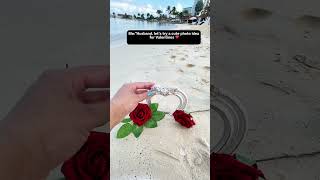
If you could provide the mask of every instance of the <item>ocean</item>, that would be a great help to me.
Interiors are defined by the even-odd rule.
[[[110,46],[113,47],[122,46],[120,45],[126,44],[126,35],[128,30],[167,30],[176,28],[176,25],[174,24],[162,23],[133,20],[122,19],[118,18],[110,18]]]

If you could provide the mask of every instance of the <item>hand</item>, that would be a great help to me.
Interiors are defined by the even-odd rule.
[[[117,92],[114,96],[111,101],[110,112],[110,127],[111,129],[116,125],[127,115],[134,110],[138,103],[144,100],[149,96],[147,96],[147,92],[154,84],[155,83],[147,82],[137,82],[135,83],[131,83],[123,85]]]
[[[65,70],[50,71],[46,72],[29,88],[27,92],[5,119],[0,122],[0,144],[5,153],[0,153],[0,162],[10,162],[4,166],[0,165],[0,172],[12,172],[15,177],[2,178],[0,173],[0,179],[21,179],[16,176],[24,177],[22,179],[35,179],[44,178],[48,175],[49,171],[75,154],[85,142],[88,136],[90,131],[97,127],[104,125],[107,121],[107,109],[109,109],[109,92],[105,89],[109,87],[109,67],[103,66],[89,66],[69,69]],[[100,88],[100,90],[90,91],[86,91],[90,88]]]

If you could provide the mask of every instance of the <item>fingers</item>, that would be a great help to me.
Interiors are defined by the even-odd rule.
[[[136,94],[140,94],[144,93],[148,91],[147,89],[137,89],[136,92]]]
[[[102,66],[91,66],[79,67],[66,70],[72,73],[76,83],[80,83],[74,87],[78,87],[77,91],[82,91],[89,88],[109,88],[110,86],[109,70],[109,66],[105,66],[101,65]]]
[[[140,102],[144,100],[148,97],[147,95],[147,91],[151,89],[151,87],[155,84],[151,82],[134,82],[136,83],[132,83],[131,86],[135,92],[136,98],[137,98],[137,102]]]
[[[108,101],[110,97],[109,93],[110,95],[109,91],[105,91],[101,90],[102,91],[86,91],[82,93],[81,92],[80,99],[81,99],[83,103],[87,104],[103,102],[107,102],[107,99]]]
[[[82,101],[84,102],[83,106],[88,113],[87,123],[89,128],[94,128],[99,127],[106,124],[108,119],[109,119],[110,97],[110,91],[88,91],[83,93],[82,97]]]
[[[137,101],[140,102],[144,100],[148,97],[147,94],[147,92],[143,92],[145,93],[137,94]]]
[[[90,128],[94,128],[102,126],[106,124],[109,117],[109,110],[110,104],[109,106],[109,101],[104,103],[88,104],[84,105],[89,113],[89,117],[91,117],[86,121],[88,121],[87,123],[89,124]]]
[[[151,89],[151,87],[155,84],[151,82],[134,82],[136,83],[132,83],[131,86],[132,88],[136,90],[137,89]]]

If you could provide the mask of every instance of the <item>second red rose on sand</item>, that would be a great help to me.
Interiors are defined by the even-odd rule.
[[[67,180],[109,180],[109,171],[110,167],[109,162],[110,158],[109,141],[109,134],[100,132],[91,132],[86,142],[76,154],[68,160],[64,162],[63,167],[62,165],[61,171],[64,175]]]
[[[265,179],[264,175],[261,170],[258,169],[257,164],[255,164],[251,166],[238,161],[234,155],[224,154],[216,154],[214,153],[210,155],[211,169],[210,168],[211,175],[211,179],[214,180],[228,180],[232,179],[241,180],[258,180],[262,178]]]
[[[181,125],[187,128],[191,128],[194,124],[195,126],[195,121],[194,121],[192,116],[191,115],[186,113],[182,110],[176,110],[173,114],[175,121],[176,121]]]
[[[141,126],[146,122],[152,117],[152,112],[149,106],[146,104],[139,103],[137,107],[129,114],[130,119],[136,124],[139,126]]]

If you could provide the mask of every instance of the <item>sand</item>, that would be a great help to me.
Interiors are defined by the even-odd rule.
[[[319,13],[316,9],[315,1],[301,2],[285,1],[280,3],[276,1],[261,2],[252,0],[253,1],[218,1],[215,6],[216,12],[215,17],[216,21],[214,25],[215,31],[215,45],[214,66],[215,86],[226,90],[238,98],[248,113],[248,131],[244,140],[236,152],[261,161],[258,164],[265,173],[268,179],[317,179],[319,175],[318,168],[320,164],[318,155],[311,152],[319,152],[320,146],[319,140],[320,134],[319,129],[320,125],[319,117],[320,97],[319,44],[320,37],[319,20]],[[296,157],[279,159],[279,157],[290,155],[299,155]],[[300,154],[312,153],[308,156],[300,156]],[[267,158],[275,158],[270,160]]]
[[[182,25],[178,29],[197,28],[202,31],[202,45],[148,45],[115,47],[111,49],[111,97],[123,83],[139,81],[152,81],[158,84],[171,87],[178,87],[188,95],[189,101],[186,111],[191,112],[196,121],[197,125],[190,129],[184,128],[177,124],[171,116],[167,115],[163,120],[158,123],[158,127],[154,129],[145,129],[142,134],[137,140],[132,134],[124,139],[116,139],[116,133],[120,125],[116,126],[111,132],[111,179],[183,179],[187,180],[196,179],[209,179],[210,170],[209,166],[210,118],[209,114],[210,104],[210,70],[210,58],[209,53],[210,49],[209,40],[209,26],[194,26]],[[154,101],[160,103],[159,110],[169,111],[173,111],[179,101],[173,97],[158,97]]]

